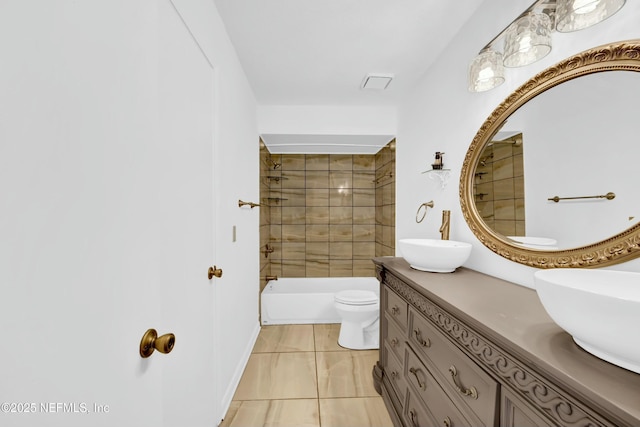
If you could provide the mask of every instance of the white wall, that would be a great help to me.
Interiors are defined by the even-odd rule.
[[[172,311],[172,304],[157,307],[158,295],[164,287],[190,294],[191,276],[174,264],[172,238],[196,227],[182,223],[199,216],[186,213],[179,194],[194,200],[193,171],[208,170],[209,155],[199,156],[198,168],[186,161],[189,134],[182,145],[157,136],[167,128],[158,107],[167,103],[158,71],[165,45],[159,34],[169,34],[157,13],[172,7],[168,0],[81,2],[75,0],[5,1],[0,2],[0,35],[5,66],[0,67],[0,212],[0,320],[5,338],[0,355],[0,402],[58,402],[86,400],[111,405],[111,418],[86,418],[82,415],[0,416],[1,425],[214,425],[225,413],[258,331],[259,249],[259,212],[239,210],[237,199],[258,200],[259,171],[256,102],[212,0],[177,0],[173,2],[214,69],[214,114],[201,120],[215,120],[213,180],[216,198],[215,241],[217,257],[199,264],[195,271],[202,289],[215,290],[216,300],[203,298],[193,301],[194,310],[180,313],[191,320],[203,318],[200,355],[214,353],[192,389],[177,383],[172,390],[185,393],[174,408],[162,406],[163,387],[172,377],[161,373],[186,346],[187,340],[178,333],[174,354],[141,360],[137,347],[145,328],[154,327],[161,333],[170,332],[169,325],[159,324],[164,313]],[[205,275],[209,264],[223,268],[223,278],[208,282]],[[192,407],[193,411],[175,423],[176,408]],[[223,403],[206,401],[215,386]],[[192,74],[181,69],[175,78],[188,81]],[[237,225],[237,242],[231,242],[233,225]],[[220,334],[212,344],[214,324]],[[208,238],[210,230],[203,226],[202,233]],[[182,30],[176,18],[170,22]]]
[[[219,179],[215,182],[217,219],[215,240],[217,256],[211,263],[223,269],[223,277],[213,282],[217,289],[216,321],[220,326],[217,359],[221,365],[219,383],[223,411],[229,405],[258,332],[259,258],[259,212],[255,209],[247,210],[238,208],[238,199],[259,202],[259,140],[257,126],[256,101],[213,0],[173,0],[216,71],[215,93],[216,103],[216,143],[214,149],[214,176]],[[236,242],[232,241],[234,225],[236,229]]]
[[[326,135],[395,135],[397,130],[397,108],[393,106],[322,106],[300,105],[287,106],[275,105],[268,105],[258,107],[258,125],[260,134],[293,134]]]
[[[471,18],[438,61],[426,74],[424,80],[400,107],[398,115],[397,166],[397,238],[412,237],[439,237],[438,230],[443,209],[451,209],[451,238],[471,242],[474,246],[467,267],[527,286],[533,286],[533,269],[507,260],[495,254],[478,242],[462,217],[458,195],[460,170],[467,148],[481,125],[497,105],[519,86],[535,74],[569,56],[601,44],[640,37],[640,27],[636,24],[640,18],[640,2],[628,2],[618,14],[595,26],[578,32],[565,34],[553,33],[553,51],[540,61],[525,67],[506,70],[506,83],[491,91],[483,93],[468,93],[467,88],[467,66],[482,47],[531,4],[528,0],[508,1],[487,0]],[[445,168],[452,168],[452,177],[444,190],[419,172],[428,169],[433,160],[435,151],[445,151]],[[415,222],[415,212],[420,204],[431,199],[435,201],[435,208],[420,225]],[[614,268],[640,271],[640,261],[629,261]]]

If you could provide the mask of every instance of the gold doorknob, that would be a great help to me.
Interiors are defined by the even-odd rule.
[[[148,358],[156,350],[162,353],[166,354],[171,352],[175,344],[175,335],[172,333],[165,334],[159,337],[155,329],[148,329],[143,336],[140,343],[140,354],[142,358]]]
[[[223,271],[214,265],[213,267],[209,267],[208,274],[208,278],[211,279],[215,276],[215,277],[219,278],[222,277]]]

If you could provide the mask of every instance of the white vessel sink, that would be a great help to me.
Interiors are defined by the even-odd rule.
[[[467,260],[471,252],[472,244],[450,240],[422,239],[399,239],[399,249],[402,255],[412,268],[423,271],[444,273],[453,271]]]
[[[535,286],[541,302],[552,319],[561,327],[570,334],[578,345],[590,353],[616,365],[640,374],[640,338],[638,334],[638,328],[640,324],[640,273],[605,270],[563,269],[538,270],[534,275]]]

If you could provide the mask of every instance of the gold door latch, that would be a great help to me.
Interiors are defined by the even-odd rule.
[[[217,268],[215,265],[213,267],[209,267],[208,272],[208,279],[211,280],[214,276],[218,278],[221,278],[223,273],[222,269]]]
[[[155,350],[165,354],[169,353],[172,351],[175,344],[175,335],[172,333],[165,334],[159,337],[155,329],[148,329],[141,339],[139,351],[142,358],[147,358],[152,355]]]

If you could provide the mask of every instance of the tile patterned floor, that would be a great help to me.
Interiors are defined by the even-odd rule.
[[[264,326],[261,330],[231,405],[220,427],[294,427],[391,427],[392,423],[381,397],[374,390],[372,380],[372,367],[378,359],[378,351],[354,351],[342,348],[337,343],[339,324],[320,324],[316,325],[290,325]]]

